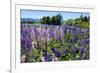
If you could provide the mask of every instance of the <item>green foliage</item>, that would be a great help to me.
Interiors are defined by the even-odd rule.
[[[63,21],[63,25],[67,25],[65,24],[72,26],[74,24],[75,26],[75,22],[74,19],[71,19]]]
[[[50,18],[51,17],[47,16],[46,21],[47,24],[50,24]]]
[[[62,17],[61,14],[57,14],[59,15],[55,16],[56,20],[56,24],[59,25],[61,25],[62,21]]]
[[[58,15],[50,17],[49,16],[43,17],[41,19],[41,24],[48,24],[57,25],[61,25],[62,23],[62,16],[63,15],[59,14]]]
[[[41,20],[41,24],[50,24],[50,17],[48,15],[47,17],[43,17]]]
[[[82,28],[89,29],[90,21],[90,17],[88,16],[82,16],[82,14],[79,18],[71,19],[70,19],[63,21],[63,25],[78,26],[80,26]]]
[[[51,20],[51,24],[54,24],[55,26],[56,20],[55,16],[52,16]]]

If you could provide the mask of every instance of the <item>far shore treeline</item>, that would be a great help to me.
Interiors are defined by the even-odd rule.
[[[69,19],[63,20],[63,16],[61,14],[57,14],[57,15],[50,17],[52,16],[44,16],[40,19],[28,18],[21,18],[21,24],[41,24],[54,25],[67,25],[74,26],[72,25],[76,26],[80,26],[82,28],[89,28],[89,23],[90,25],[89,21],[90,23],[90,16],[84,16],[81,14],[79,18]]]

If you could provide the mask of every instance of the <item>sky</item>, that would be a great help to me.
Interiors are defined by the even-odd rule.
[[[56,14],[61,14],[63,18],[63,20],[71,19],[78,18],[79,18],[81,14],[84,16],[89,16],[90,14],[89,13],[77,12],[64,12],[58,11],[60,12],[56,11],[57,12],[53,11],[41,11],[37,10],[39,11],[35,10],[21,10],[21,18],[28,18],[39,19],[43,17],[44,16],[50,16],[50,17],[58,15]]]

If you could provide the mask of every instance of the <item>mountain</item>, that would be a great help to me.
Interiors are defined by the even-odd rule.
[[[40,22],[40,19],[36,19],[30,18],[21,18],[21,22]]]

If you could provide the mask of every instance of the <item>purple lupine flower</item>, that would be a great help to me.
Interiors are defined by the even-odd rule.
[[[72,34],[73,36],[77,36],[77,31],[76,30],[72,30]]]
[[[78,27],[76,27],[77,34],[79,34],[81,31],[82,30]]]
[[[51,41],[52,37],[52,34],[50,30],[50,26],[47,30],[47,34],[46,32],[47,36],[47,40],[48,42]]]
[[[81,46],[84,45],[84,41],[83,40],[79,40],[79,42]]]
[[[47,51],[45,59],[46,62],[47,60],[47,62],[51,60],[50,57],[50,53]]]
[[[68,27],[66,26],[62,26],[62,31],[63,29],[64,34],[67,34]]]
[[[36,28],[34,30],[36,38],[38,37],[39,33]]]
[[[80,48],[80,56],[82,56],[85,51],[85,48],[81,47],[83,48]]]
[[[81,29],[81,34],[85,36],[87,30],[85,29]]]
[[[30,35],[30,31],[28,27],[28,26],[25,25],[25,27],[22,27],[21,32],[21,48],[25,51],[23,52],[27,54],[28,52],[29,54],[31,47],[32,49],[32,44],[31,43],[32,41]]]
[[[78,39],[77,35],[76,37],[75,35],[72,39],[73,44],[74,43],[77,43]]]
[[[57,48],[53,48],[53,51],[56,57],[60,57],[61,56],[61,52],[60,51],[59,52]]]
[[[68,49],[64,49],[63,54],[64,55],[68,55]]]
[[[88,39],[90,38],[87,39],[84,41],[86,45],[89,45],[90,40]]]
[[[47,38],[47,31],[45,26],[41,26],[41,36],[44,40],[45,39]]]
[[[77,48],[72,48],[71,50],[72,54],[76,54],[77,50]]]
[[[49,26],[47,30],[48,37],[50,38],[50,39],[54,37],[54,33],[53,30],[54,30],[52,26]]]

